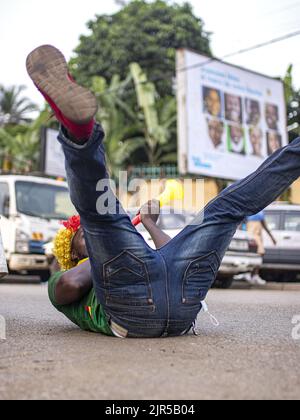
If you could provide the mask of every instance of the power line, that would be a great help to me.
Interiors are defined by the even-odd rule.
[[[277,37],[263,43],[257,44],[253,46],[242,49],[232,53],[227,54],[220,58],[220,60],[224,60],[235,56],[244,54],[248,52],[254,51],[261,48],[281,42],[285,40],[293,38],[300,35],[300,30],[298,30],[279,37]],[[177,72],[184,72],[203,67],[219,59],[218,59],[213,57],[207,60],[207,61],[182,68],[177,68]],[[122,90],[126,90],[126,87],[122,86],[124,87],[120,87],[113,89],[108,89],[97,95],[100,97],[106,94],[117,92]],[[167,80],[171,77],[167,76],[165,77],[156,78],[149,81],[141,82],[136,85],[144,85],[150,83]]]
[[[289,39],[300,35],[300,30],[298,30],[293,32],[277,38],[275,38],[271,40],[264,43],[258,44],[252,47],[247,48],[224,56],[224,59],[237,55],[240,55],[247,52],[258,49]]]
[[[298,30],[291,33],[273,39],[263,43],[257,44],[253,46],[243,49],[237,51],[232,53],[227,54],[221,58],[221,60],[225,60],[225,59],[229,58],[249,52],[280,42],[298,36],[300,36],[300,30]],[[216,60],[215,58],[211,58],[204,62],[200,63],[192,65],[193,66],[187,66],[183,68],[177,68],[178,73],[179,72],[183,72],[191,70],[197,68],[203,67],[208,64]]]

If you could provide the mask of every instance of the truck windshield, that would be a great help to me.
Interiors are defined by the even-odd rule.
[[[45,219],[51,219],[64,220],[77,213],[73,206],[69,197],[69,192],[67,188],[48,184],[42,184],[33,182],[19,181],[16,184],[16,194],[17,208],[18,212],[27,215],[34,217],[39,217]]]

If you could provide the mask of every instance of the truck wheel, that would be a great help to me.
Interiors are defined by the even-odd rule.
[[[284,282],[288,283],[292,283],[297,282],[297,273],[291,272],[290,272],[283,274],[283,276]]]
[[[43,270],[44,271],[31,271],[27,273],[30,275],[35,276],[39,276],[40,278],[41,283],[47,283],[51,276],[50,271],[46,270],[47,271]]]
[[[43,271],[39,273],[40,279],[41,277],[41,282],[43,283],[47,283],[49,280],[50,276],[51,276],[49,271]]]
[[[218,289],[222,289],[224,290],[229,289],[232,287],[234,280],[234,278],[232,277],[225,277],[223,278],[217,278],[216,283],[215,281],[214,287]]]

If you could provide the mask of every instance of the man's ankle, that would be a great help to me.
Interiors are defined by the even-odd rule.
[[[67,129],[65,128],[67,136],[68,139],[74,143],[79,144],[84,144],[88,142],[89,138],[90,137],[86,138],[80,138],[80,139],[74,135]]]
[[[89,141],[90,136],[83,137],[77,138],[79,137],[73,134],[66,126],[62,125],[61,124],[63,134],[65,137],[66,138],[73,143],[79,145],[83,145]]]
[[[68,139],[77,144],[83,144],[87,143],[91,136],[93,132],[95,124],[95,120],[92,120],[91,122],[85,125],[77,125],[72,123],[71,128],[65,124],[62,124],[65,134],[66,135]]]

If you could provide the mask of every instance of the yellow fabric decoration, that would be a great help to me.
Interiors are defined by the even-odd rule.
[[[60,266],[62,271],[66,271],[76,267],[77,263],[74,261],[72,261],[72,241],[76,233],[69,229],[64,228],[59,231],[54,240],[54,250],[53,252]]]

